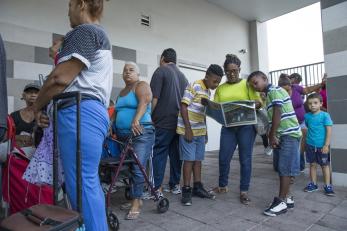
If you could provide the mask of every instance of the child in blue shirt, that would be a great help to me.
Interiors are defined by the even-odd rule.
[[[305,187],[304,191],[309,192],[318,191],[317,178],[317,163],[321,166],[323,174],[325,186],[324,187],[325,194],[329,196],[334,196],[333,188],[330,181],[330,159],[329,148],[331,136],[331,130],[333,123],[330,117],[329,113],[321,111],[322,103],[322,99],[321,95],[317,93],[313,93],[307,97],[308,107],[310,112],[305,114],[305,123],[308,129],[306,139],[306,160],[310,165],[310,178],[311,182]]]

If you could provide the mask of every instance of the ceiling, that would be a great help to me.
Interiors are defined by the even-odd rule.
[[[257,20],[255,21],[263,22],[277,17],[285,14],[299,9],[305,7],[314,3],[319,2],[319,0],[206,0],[209,2],[219,6],[244,19],[248,21]]]

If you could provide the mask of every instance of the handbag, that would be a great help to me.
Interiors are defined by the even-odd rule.
[[[258,110],[256,110],[257,122],[258,123],[254,125],[255,131],[256,129],[257,134],[261,136],[267,134],[269,129],[269,123],[266,110],[262,108]]]

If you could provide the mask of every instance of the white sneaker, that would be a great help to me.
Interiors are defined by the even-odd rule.
[[[176,185],[172,188],[168,187],[170,186],[168,185],[163,186],[163,191],[165,192],[169,192],[175,195],[181,194],[182,193],[181,188],[179,184]]]
[[[277,197],[275,197],[272,203],[269,208],[267,208],[264,212],[265,215],[274,217],[283,213],[286,213],[287,211],[287,204]]]
[[[264,149],[264,153],[269,156],[271,156],[273,154],[273,150],[269,145],[268,147]]]
[[[152,192],[150,191],[147,191],[143,192],[143,193],[141,197],[143,200],[152,200],[156,197],[150,193]],[[159,198],[163,198],[164,196],[164,195],[161,191],[157,190],[156,193],[157,193]]]

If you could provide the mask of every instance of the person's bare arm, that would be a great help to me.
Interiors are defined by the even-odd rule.
[[[152,95],[150,87],[146,82],[141,82],[137,84],[135,91],[136,96],[138,100],[138,103],[137,110],[132,122],[132,132],[136,135],[140,135],[142,132],[142,127],[139,121],[140,121],[146,110],[146,108],[151,101]]]
[[[316,84],[318,85],[315,85],[308,87],[303,88],[303,94],[306,95],[316,91],[320,89],[321,88],[321,84]]]
[[[332,126],[325,126],[326,132],[325,143],[322,149],[322,154],[323,152],[325,154],[329,152],[330,141],[331,141]]]
[[[185,129],[185,140],[190,143],[191,142],[193,138],[193,134],[189,120],[188,111],[188,105],[184,103],[181,103],[181,105],[180,112],[184,123]]]
[[[40,112],[43,107],[48,104],[51,99],[56,95],[62,93],[65,89],[76,77],[81,71],[85,67],[83,63],[77,59],[74,58],[57,65],[48,77],[44,84],[39,92],[38,96],[33,108],[36,115],[36,120],[39,126],[47,127],[48,126],[44,122],[40,120],[41,114]]]
[[[269,134],[269,139],[270,145],[274,148],[276,148],[279,144],[279,142],[276,136],[276,132],[280,124],[281,118],[281,108],[282,107],[274,105],[276,106],[273,106],[273,111],[272,122]]]

